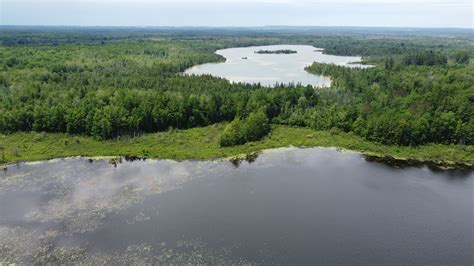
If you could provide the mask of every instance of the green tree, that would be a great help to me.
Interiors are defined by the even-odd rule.
[[[243,126],[241,120],[238,118],[236,118],[226,126],[221,136],[220,140],[220,144],[222,147],[226,147],[239,145],[244,144],[246,140],[245,139],[243,130]]]
[[[243,144],[247,142],[256,141],[261,139],[267,135],[271,129],[268,118],[264,110],[262,109],[255,113],[250,113],[248,117],[244,119],[236,118],[230,123],[226,127],[221,135],[220,144],[223,147],[239,145]]]
[[[111,119],[105,111],[101,109],[97,109],[95,113],[93,118],[92,133],[93,135],[102,139],[104,139],[111,138],[113,135],[113,131]]]
[[[356,134],[360,136],[366,137],[365,136],[367,135],[366,122],[363,118],[359,116],[354,122],[352,125],[352,131]]]
[[[268,118],[266,114],[263,110],[261,110],[255,113],[250,113],[247,119],[244,120],[243,134],[247,142],[251,141],[255,141],[260,139],[267,135],[271,130]]]
[[[457,51],[453,56],[454,61],[459,64],[469,64],[470,59],[468,51]]]

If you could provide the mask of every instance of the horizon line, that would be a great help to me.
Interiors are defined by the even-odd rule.
[[[280,27],[285,28],[355,28],[377,28],[384,29],[382,28],[395,29],[451,29],[474,30],[474,26],[472,27],[446,26],[378,26],[356,25],[261,25],[247,26],[225,25],[153,25],[90,25],[68,24],[0,24],[0,27],[66,27],[89,28],[159,28],[245,28],[251,29],[260,28],[276,28]]]

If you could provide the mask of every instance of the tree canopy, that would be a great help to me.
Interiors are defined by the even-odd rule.
[[[474,141],[474,69],[470,63],[474,51],[471,39],[398,36],[368,37],[364,35],[286,34],[269,34],[262,37],[252,33],[235,36],[218,33],[185,34],[181,33],[156,36],[144,34],[139,37],[114,31],[105,34],[82,32],[57,32],[29,33],[7,32],[1,36],[0,56],[0,133],[26,131],[62,132],[108,139],[178,128],[193,128],[223,122],[230,122],[221,142],[224,146],[239,144],[259,139],[268,134],[271,123],[311,127],[317,130],[338,130],[353,133],[376,142],[399,145],[418,145],[428,143],[450,143],[472,145]],[[272,44],[289,43],[307,44],[325,48],[325,52],[341,55],[363,54],[365,62],[377,64],[375,68],[361,69],[315,63],[306,69],[311,73],[332,77],[332,87],[324,89],[317,89],[295,85],[278,85],[272,88],[246,84],[232,84],[223,79],[209,76],[186,76],[181,73],[192,65],[225,60],[213,51],[227,47]],[[61,42],[50,43],[53,39]]]
[[[244,119],[236,118],[226,126],[221,137],[220,143],[222,147],[228,146],[232,146],[244,144],[244,143],[259,140],[268,135],[271,129],[267,115],[263,109],[259,111],[250,113],[248,117]]]

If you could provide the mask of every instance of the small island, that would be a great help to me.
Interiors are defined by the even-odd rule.
[[[259,50],[254,52],[254,53],[261,54],[293,54],[297,53],[297,51],[288,49],[281,49],[279,50]]]

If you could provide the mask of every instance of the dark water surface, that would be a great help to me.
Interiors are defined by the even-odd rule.
[[[14,165],[10,165],[7,172],[0,174],[0,262],[124,264],[161,263],[251,263],[292,264],[444,264],[473,265],[473,209],[474,173],[452,171],[434,172],[426,167],[393,168],[379,163],[366,161],[362,155],[318,149],[287,149],[264,152],[253,164],[243,163],[237,168],[227,161],[187,161],[153,160],[125,162],[115,167],[101,160],[91,163],[85,159],[71,159]]]

